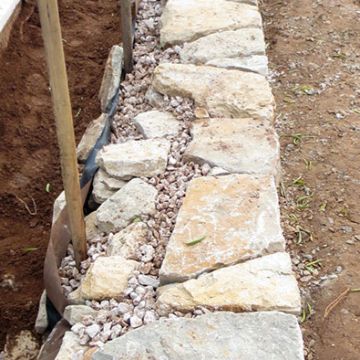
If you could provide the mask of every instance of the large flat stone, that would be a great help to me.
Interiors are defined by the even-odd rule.
[[[152,84],[155,90],[162,94],[173,96],[189,97],[194,99],[197,106],[206,108],[211,117],[227,117],[244,118],[242,117],[260,118],[273,121],[274,101],[270,87],[264,76],[258,74],[236,70],[230,70],[208,66],[199,66],[187,64],[162,64],[155,69],[153,82]]]
[[[161,313],[166,313],[171,310],[186,311],[192,310],[197,306],[204,306],[210,309],[219,310],[227,310],[239,312],[244,311],[275,310],[299,314],[301,309],[300,295],[296,279],[292,271],[290,256],[286,253],[276,253],[217,270],[210,273],[201,275],[198,279],[194,279],[178,284],[165,286],[158,289],[159,294],[157,305]]]
[[[261,28],[262,24],[261,17],[256,7],[246,4],[223,0],[169,0],[166,5],[161,19],[162,27],[160,31],[160,42],[162,46],[178,44],[195,40],[206,35],[221,31],[252,27]]]
[[[84,279],[83,279],[79,289],[79,294],[81,299],[98,300],[102,300],[108,298],[118,298],[122,296],[124,291],[128,285],[128,279],[139,263],[132,260],[127,260],[120,256],[112,256],[108,257],[98,257],[88,270]]]
[[[133,359],[140,360],[159,359],[174,360],[299,360],[304,360],[302,334],[295,316],[276,312],[262,312],[251,314],[237,314],[226,312],[219,312],[198,317],[194,319],[164,320],[155,322],[136,330],[130,332],[119,338],[109,342],[93,356],[94,360],[112,359],[114,357],[118,360]]]
[[[213,166],[219,167],[232,173],[263,174],[272,175],[277,179],[280,168],[280,148],[277,135],[272,126],[266,126],[261,120],[249,119],[237,119],[225,118],[213,119],[201,119],[193,122],[192,134],[193,138],[184,155],[187,160],[194,161],[201,164],[206,162]]]
[[[160,272],[161,283],[167,283],[187,280],[207,271],[249,259],[257,256],[284,250],[285,244],[280,224],[280,218],[277,193],[273,176],[257,176],[245,175],[228,175],[217,177],[202,177],[193,180],[189,183],[185,199],[177,217],[177,221],[166,250],[166,254]],[[203,238],[199,243],[190,246],[186,243]]]
[[[268,60],[267,56],[263,55],[251,55],[251,56],[235,58],[219,58],[209,61],[205,64],[212,66],[228,69],[245,71],[257,73],[267,77],[268,73]]]
[[[265,43],[262,29],[251,28],[249,29],[241,29],[233,31],[226,31],[209,35],[190,43],[186,43],[180,53],[181,60],[186,63],[201,64],[205,64],[209,61],[224,58],[236,58],[254,55],[265,55]]]
[[[96,212],[96,218],[95,225],[99,230],[107,233],[112,232],[120,231],[128,225],[134,220],[142,215],[149,214],[153,214],[155,211],[155,201],[157,194],[157,190],[152,186],[140,179],[136,178],[129,182],[101,205]]]
[[[99,153],[96,160],[98,165],[111,176],[122,179],[127,179],[133,177],[150,177],[158,175],[164,172],[167,164],[167,159],[170,148],[170,142],[165,139],[150,139],[146,140],[133,140],[118,144],[111,144],[103,148]]]
[[[178,134],[181,129],[180,123],[171,113],[162,111],[153,110],[141,113],[134,118],[134,122],[136,126],[139,131],[146,139],[153,138],[158,138],[168,136],[174,136]]]

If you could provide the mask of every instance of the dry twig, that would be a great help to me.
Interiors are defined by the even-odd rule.
[[[352,292],[360,292],[360,288],[355,289],[347,288],[346,290],[342,292],[339,296],[326,307],[324,314],[324,319],[327,318],[334,308],[344,299],[345,299],[348,294]]]
[[[23,204],[25,208],[28,212],[29,214],[33,216],[37,215],[37,208],[36,203],[33,197],[30,197],[32,201],[34,210],[32,212],[26,202],[15,194],[14,195],[18,201],[19,201]]]

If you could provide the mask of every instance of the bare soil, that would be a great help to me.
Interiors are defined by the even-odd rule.
[[[297,272],[303,292],[304,311],[302,315],[302,326],[308,359],[329,360],[360,360],[360,292],[349,293],[331,312],[328,317],[324,318],[325,308],[347,288],[360,289],[360,85],[360,0],[263,0],[261,4],[268,47],[270,66],[274,76],[273,89],[277,105],[277,122],[281,136],[283,179],[281,189],[282,220],[289,249],[294,257],[299,256],[300,262],[297,266]]]
[[[42,275],[43,263],[50,232],[53,200],[62,189],[58,152],[39,18],[34,0],[23,2],[21,13],[14,26],[8,48],[0,56],[0,260],[0,350],[3,347],[6,335],[33,328],[39,299],[43,288]],[[76,133],[78,140],[89,122],[100,114],[100,106],[97,97],[105,64],[110,48],[121,41],[119,13],[116,1],[98,0],[59,0],[64,46],[67,64]],[[45,191],[47,184],[50,184],[50,192]]]

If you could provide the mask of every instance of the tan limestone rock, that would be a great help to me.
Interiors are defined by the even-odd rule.
[[[117,179],[112,177],[106,173],[103,169],[99,169],[96,174],[94,178],[93,185],[93,193],[94,199],[99,205],[105,201],[113,195],[127,183],[127,181]]]
[[[272,126],[264,125],[263,121],[255,119],[249,119],[214,118],[210,119],[201,119],[193,122],[193,127],[191,131],[193,139],[190,143],[184,155],[186,160],[193,161],[200,163],[208,163],[212,166],[216,166],[233,173],[262,174],[273,175],[276,179],[280,172],[280,149],[278,137]]]
[[[149,177],[158,175],[164,172],[167,164],[167,159],[170,148],[170,142],[165,139],[149,139],[145,140],[132,140],[118,144],[111,144],[103,148],[98,154],[96,160],[98,165],[111,176],[116,178],[123,179],[131,177]]]
[[[96,223],[96,212],[93,212],[91,213],[85,217],[85,224],[86,236],[87,240],[90,240],[100,235],[102,233],[101,232],[97,227],[95,223]]]
[[[113,105],[113,102],[119,90],[121,78],[123,61],[123,47],[114,44],[110,52],[107,60],[103,77],[99,93],[99,97],[101,105],[102,112],[106,113],[110,112]]]
[[[80,345],[79,341],[79,337],[71,331],[67,331],[64,335],[60,349],[55,359],[56,360],[71,360],[75,358],[82,358],[82,356],[88,348],[89,347]]]
[[[82,282],[80,288],[80,295],[82,299],[96,300],[100,300],[108,298],[117,298],[121,296],[126,288],[128,283],[128,279],[133,271],[137,268],[138,264],[136,261],[128,260],[125,259],[121,256],[111,256],[109,257],[98,257],[88,270],[85,277]]]
[[[280,224],[280,218],[277,193],[273,176],[258,176],[257,175],[226,175],[218,177],[203,177],[194,179],[189,183],[185,199],[177,217],[177,221],[166,250],[166,254],[160,272],[161,284],[185,280],[195,277],[204,272],[266,254],[284,250],[285,244]],[[194,245],[186,245],[198,239],[202,240]]]
[[[208,61],[206,65],[222,68],[228,69],[245,71],[257,73],[267,77],[268,73],[268,60],[267,56],[263,55],[251,55],[251,56],[236,58],[220,58]]]
[[[241,29],[233,31],[226,31],[213,34],[201,38],[193,42],[186,43],[180,53],[181,60],[186,63],[201,64],[205,64],[212,60],[227,58],[237,58],[255,55],[265,55],[265,43],[262,29],[252,28],[248,29]]]
[[[90,122],[90,123],[87,127],[85,132],[80,142],[77,147],[77,156],[79,161],[85,162],[89,155],[96,142],[100,136],[105,126],[107,119],[107,114],[102,114],[96,119]]]
[[[165,137],[166,136],[173,136],[179,133],[181,129],[181,124],[171,113],[157,110],[153,110],[138,114],[133,120],[135,125],[139,131],[144,137],[145,139]]]
[[[157,303],[158,308],[163,312],[170,310],[189,311],[198,306],[202,306],[216,310],[224,310],[237,312],[248,311],[276,310],[299,315],[301,308],[301,302],[300,295],[296,280],[291,268],[291,259],[287,253],[276,253],[236,265],[220,269],[208,274],[201,275],[198,279],[190,280],[180,284],[168,285],[158,289],[159,296]]]
[[[256,7],[246,4],[223,0],[210,1],[206,0],[169,0],[166,5],[161,18],[160,42],[162,46],[178,44],[185,42],[193,41],[203,36],[221,31],[252,27],[261,28],[262,24],[261,17]]]
[[[101,231],[106,233],[120,231],[141,215],[153,214],[155,211],[155,202],[157,194],[156,188],[142,180],[138,178],[134,178],[107,200],[97,209],[95,225]]]
[[[209,66],[199,66],[187,64],[162,64],[155,69],[154,73],[153,86],[156,91],[171,96],[176,96],[189,97],[195,100],[196,106],[205,107],[211,117],[250,118],[248,117],[265,119],[272,123],[274,111],[274,99],[269,84],[264,76],[250,72],[246,72],[237,70],[230,70]]]
[[[149,230],[146,224],[142,222],[137,222],[130,225],[115,235],[111,240],[107,250],[108,255],[112,256],[116,255],[121,256],[127,259],[138,260],[140,254],[138,254],[140,246],[146,243]]]

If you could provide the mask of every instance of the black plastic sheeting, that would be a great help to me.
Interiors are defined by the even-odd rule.
[[[117,93],[113,99],[112,99],[110,112],[107,114],[105,125],[101,134],[90,153],[86,161],[82,176],[80,180],[80,187],[83,188],[90,181],[92,181],[99,167],[96,164],[96,157],[99,151],[106,145],[110,143],[111,127],[113,117],[115,113],[119,98],[120,93],[120,89],[118,89]],[[47,297],[46,305],[49,324],[47,331],[51,331],[55,327],[56,323],[62,319],[62,315],[57,311],[51,302],[51,300]],[[91,213],[92,207],[88,205],[88,201],[86,201],[84,205],[84,214]],[[88,196],[89,199],[89,193]]]

